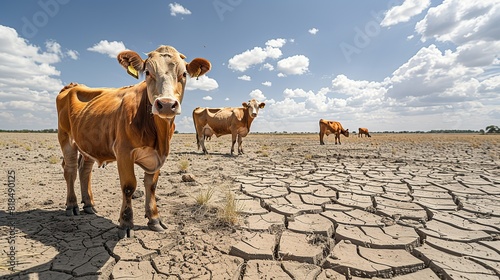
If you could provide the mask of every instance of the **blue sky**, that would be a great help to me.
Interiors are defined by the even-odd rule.
[[[489,125],[500,125],[500,0],[462,1],[401,0],[387,1],[360,0],[340,1],[323,0],[313,1],[283,0],[279,1],[241,0],[177,1],[96,1],[56,0],[16,1],[0,2],[0,129],[44,129],[57,127],[55,96],[65,84],[76,82],[95,87],[117,87],[138,83],[117,63],[116,54],[127,48],[144,54],[164,44],[174,46],[190,60],[201,56],[211,61],[213,70],[198,80],[189,80],[183,103],[183,113],[175,119],[179,132],[194,132],[191,113],[195,107],[216,107],[239,106],[253,97],[267,104],[251,127],[252,131],[265,132],[283,131],[294,132],[317,132],[319,119],[338,120],[347,128],[367,127],[372,131],[387,131],[449,129],[483,129]]]

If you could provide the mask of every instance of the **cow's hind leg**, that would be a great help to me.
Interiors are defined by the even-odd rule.
[[[198,149],[199,149],[201,145],[201,147],[204,154],[208,154],[208,152],[206,148],[204,143],[205,141],[204,129],[203,128],[201,133],[197,133],[197,137]]]
[[[91,185],[91,179],[92,169],[95,161],[91,159],[82,155],[80,155],[78,166],[78,169],[81,189],[82,199],[82,203],[84,203],[83,209],[85,213],[91,214],[95,214],[97,212],[94,207],[94,203],[92,190]]]
[[[238,154],[240,155],[244,154],[242,146],[242,138],[244,138],[240,135],[237,135],[238,145]]]
[[[157,171],[153,174],[144,173],[145,200],[145,217],[149,219],[148,224],[149,229],[159,232],[167,228],[162,222],[159,217],[158,209],[157,208],[155,192],[160,171]]]
[[[232,143],[230,152],[232,156],[234,153],[234,147],[237,139],[237,135],[236,133],[232,133]]]
[[[78,152],[75,146],[71,146],[68,136],[62,132],[58,135],[63,155],[63,160],[62,165],[64,172],[64,176],[67,186],[66,213],[66,215],[70,216],[75,215],[79,215],[79,208],[74,188],[74,184],[77,176],[77,160]]]
[[[120,212],[119,222],[118,233],[119,238],[128,237],[133,237],[133,230],[134,226],[133,219],[132,196],[136,189],[137,183],[135,176],[134,169],[134,164],[127,156],[122,159],[117,158],[117,165],[120,179],[120,183],[122,192],[122,206]]]

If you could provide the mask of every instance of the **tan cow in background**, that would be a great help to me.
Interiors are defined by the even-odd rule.
[[[371,137],[367,128],[358,128],[358,137],[362,137],[363,134],[367,136],[367,137]]]
[[[349,130],[343,128],[340,122],[334,121],[330,121],[322,119],[320,119],[319,122],[320,130],[319,134],[320,140],[320,144],[323,145],[325,144],[323,140],[325,133],[328,137],[329,134],[334,134],[335,136],[335,144],[337,144],[337,140],[338,140],[338,144],[341,144],[340,138],[340,134],[344,135],[345,137],[349,137]]]
[[[238,154],[243,154],[242,139],[244,137],[249,133],[252,122],[257,117],[259,109],[265,108],[265,103],[259,103],[257,100],[253,99],[248,102],[243,102],[241,107],[211,108],[204,108],[198,107],[193,110],[193,120],[196,131],[196,134],[198,149],[201,147],[204,153],[209,154],[204,144],[205,139],[210,139],[213,134],[219,137],[223,135],[231,134],[232,138],[231,155],[233,155],[236,141],[238,139]]]
[[[145,203],[145,216],[149,219],[148,226],[152,231],[162,231],[165,227],[160,220],[155,199],[155,191],[160,171],[169,152],[171,138],[175,130],[174,117],[181,113],[181,107],[187,76],[197,77],[207,72],[211,67],[209,60],[197,58],[187,64],[184,56],[171,46],[162,46],[149,53],[145,61],[135,51],[124,51],[118,54],[118,61],[131,75],[138,79],[140,73],[145,73],[145,81],[132,86],[117,88],[91,88],[73,83],[63,88],[57,97],[56,101],[58,116],[58,138],[64,158],[62,164],[67,187],[66,215],[79,215],[79,208],[74,186],[78,170],[80,180],[83,208],[85,213],[95,213],[93,196],[91,186],[91,172],[95,161],[101,166],[116,160],[119,175],[122,197],[122,204],[119,217],[119,237],[130,236],[134,226],[131,200],[137,184],[134,172],[134,164],[139,165],[144,171]]]

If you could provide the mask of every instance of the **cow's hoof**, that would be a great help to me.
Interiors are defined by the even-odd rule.
[[[97,213],[96,209],[92,206],[84,206],[83,209],[86,214],[95,214]]]
[[[161,232],[168,228],[167,227],[160,219],[153,219],[155,220],[150,220],[148,223],[148,228],[153,231],[157,232]]]
[[[134,237],[134,233],[133,229],[126,227],[128,228],[122,228],[118,227],[118,237],[119,239],[128,238]]]
[[[75,215],[76,216],[80,214],[78,206],[74,206],[76,207],[68,207],[66,210],[66,216],[71,216]]]

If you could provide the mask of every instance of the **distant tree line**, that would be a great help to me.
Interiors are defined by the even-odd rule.
[[[0,129],[0,132],[23,133],[57,133],[57,129],[51,129],[33,130],[26,129],[18,130],[6,130]]]
[[[460,130],[456,129],[452,130],[441,130],[419,131],[377,131],[371,133],[395,133],[402,134],[407,133],[412,133],[416,134],[421,133],[469,133],[492,134],[500,134],[500,127],[495,125],[488,125],[485,129],[475,130]],[[53,129],[31,130],[27,129],[17,130],[8,130],[0,129],[0,132],[15,133],[57,133],[57,129]],[[290,132],[284,131],[276,131],[272,132],[253,132],[256,134],[287,134]],[[311,134],[317,132],[292,132],[295,134]],[[177,134],[180,132],[176,130],[173,134]],[[357,133],[354,130],[353,133]]]

